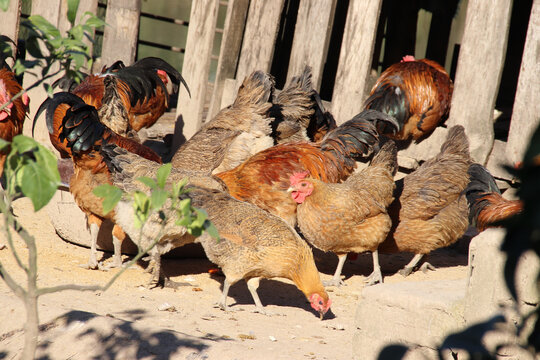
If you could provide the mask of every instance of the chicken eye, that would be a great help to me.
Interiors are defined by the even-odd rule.
[[[323,305],[323,301],[321,299],[319,302],[319,305],[323,306],[321,305]]]
[[[308,184],[305,183],[301,183],[301,186],[304,187]]]

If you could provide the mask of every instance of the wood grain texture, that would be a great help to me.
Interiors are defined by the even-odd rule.
[[[540,0],[534,0],[529,22],[516,93],[513,110],[506,152],[506,158],[511,164],[522,159],[527,146],[534,131],[540,124]]]
[[[349,6],[339,60],[332,102],[332,111],[338,125],[348,120],[353,116],[361,111],[363,103],[367,94],[366,87],[370,69],[382,0],[350,1]]]
[[[139,18],[141,6],[140,0],[108,0],[105,22],[110,26],[105,26],[103,38],[103,42],[101,58],[102,65],[110,65],[118,60],[122,60],[127,66],[134,62],[135,58],[139,25]]]
[[[177,117],[182,116],[184,123],[183,134],[185,139],[189,139],[200,127],[202,123],[203,111],[206,99],[206,92],[208,85],[208,80],[210,64],[210,59],[216,26],[219,4],[219,0],[198,0],[192,5],[182,70],[182,75],[186,81],[191,91],[191,98],[183,87],[179,90],[177,109]],[[178,145],[182,137],[175,134],[173,142],[173,148]]]
[[[0,11],[0,14],[2,14],[2,21],[0,21],[0,34],[7,36],[14,41],[17,42],[18,35],[19,29],[20,18],[21,4],[21,0],[10,0],[7,11],[5,12]]]
[[[250,4],[241,51],[236,77],[240,82],[248,75],[255,70],[270,71],[273,56],[274,46],[279,26],[280,16],[283,8],[284,0],[252,0]]]
[[[505,56],[512,3],[512,0],[470,0],[468,6],[465,27],[458,62],[452,102],[448,124],[462,124],[465,128],[470,142],[471,154],[474,160],[485,165],[488,156],[492,149],[494,140],[493,121],[493,112],[503,67]]]
[[[327,55],[333,21],[335,12],[336,0],[302,0],[299,7],[290,59],[287,77],[287,81],[290,81],[292,77],[301,73],[306,65],[312,66],[312,75],[313,87],[319,91],[322,78],[322,74]]]
[[[224,34],[221,45],[217,68],[216,78],[214,84],[214,88],[208,112],[207,121],[209,121],[218,113],[221,108],[221,103],[224,83],[226,78],[234,78],[239,57],[244,31],[247,14],[249,6],[249,0],[230,0],[227,7],[227,11],[224,28]]]

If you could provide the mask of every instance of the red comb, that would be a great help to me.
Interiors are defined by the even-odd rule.
[[[305,178],[309,175],[309,173],[308,171],[304,171],[302,172],[298,172],[292,173],[294,174],[290,176],[290,181],[291,185],[295,185],[296,184],[301,180]]]
[[[416,60],[414,56],[410,55],[407,55],[402,58],[401,62],[407,62],[414,61]]]

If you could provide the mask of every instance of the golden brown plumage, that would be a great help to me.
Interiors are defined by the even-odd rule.
[[[400,271],[404,276],[409,275],[425,253],[453,244],[464,233],[468,225],[468,211],[467,202],[463,192],[469,182],[467,171],[472,162],[469,153],[469,144],[463,127],[458,125],[450,128],[446,140],[441,147],[440,153],[433,158],[428,160],[412,173],[396,183],[395,201],[390,205],[389,212],[392,219],[393,227],[386,241],[378,248],[382,252],[411,252],[417,254],[408,265]]]
[[[70,190],[78,206],[87,216],[92,239],[92,247],[88,267],[94,269],[99,265],[96,258],[96,244],[98,232],[103,220],[108,219],[114,222],[114,212],[104,214],[102,206],[103,200],[95,195],[92,190],[96,187],[103,184],[111,184],[111,175],[99,151],[94,150],[104,143],[112,143],[127,150],[140,155],[154,162],[161,163],[160,157],[150,149],[130,139],[125,138],[113,132],[99,121],[99,116],[95,108],[72,93],[56,93],[46,104],[46,112],[47,126],[51,135],[57,136],[58,141],[66,149],[66,153],[70,154],[74,164],[74,173],[70,181]],[[114,259],[113,266],[120,266],[122,262],[121,257],[121,244],[126,236],[123,230],[115,224],[113,228]],[[65,108],[64,116],[58,124],[58,111],[60,107]]]
[[[298,204],[297,213],[298,225],[302,233],[309,242],[320,250],[333,252],[338,255],[339,263],[333,278],[327,285],[339,286],[343,283],[340,278],[342,267],[349,252],[362,252],[369,251],[373,252],[374,272],[368,277],[367,282],[371,285],[382,281],[382,276],[378,262],[378,256],[377,249],[379,244],[384,241],[391,227],[391,221],[386,209],[393,200],[393,193],[395,186],[393,178],[397,169],[397,149],[393,141],[385,143],[366,168],[352,175],[342,183],[326,183],[322,181],[308,178],[302,179],[306,174],[296,174],[291,177],[291,195]]]
[[[23,130],[23,125],[28,109],[29,99],[26,93],[12,102],[8,104],[11,99],[22,90],[22,88],[15,78],[15,74],[10,70],[8,66],[4,63],[2,68],[0,68],[0,106],[7,104],[5,108],[0,111],[0,138],[9,142],[11,142],[14,136],[21,134]],[[0,176],[2,175],[4,165],[7,155],[5,152],[0,152]]]
[[[366,156],[378,142],[378,134],[372,122],[375,118],[384,121],[394,121],[380,112],[368,110],[363,112],[326,134],[322,141],[315,143],[305,142],[280,144],[260,152],[256,154],[234,169],[216,174],[220,178],[224,181],[230,194],[237,199],[250,202],[280,217],[292,226],[296,225],[296,204],[287,192],[290,176],[294,173],[307,171],[311,177],[326,182],[338,182],[347,178],[354,170],[356,166],[355,159]]]
[[[193,206],[204,209],[221,236],[219,241],[204,233],[199,239],[209,259],[221,267],[226,277],[220,305],[225,310],[228,287],[242,279],[246,279],[258,311],[265,312],[256,292],[257,285],[260,278],[284,277],[292,280],[311,302],[313,307],[322,315],[329,309],[331,303],[322,285],[309,246],[298,236],[294,230],[278,218],[248,203],[237,201],[222,191],[222,184],[212,177],[192,176],[187,172],[173,168],[168,179],[168,185],[179,181],[187,175],[189,179],[190,192],[185,196],[191,199]],[[139,176],[155,177],[158,165],[116,147],[106,146],[102,150],[113,175],[113,183],[126,191],[140,190],[149,191],[136,180]],[[141,239],[138,238],[139,230],[133,226],[133,206],[130,202],[120,201],[116,208],[116,220],[139,246],[144,248],[153,242],[159,231],[162,222],[157,215],[151,217],[143,229]],[[187,233],[185,228],[175,224],[176,216],[174,212],[166,212],[167,218],[163,234],[156,245],[151,251],[151,256],[159,267],[159,256],[174,248],[192,242],[196,239]],[[153,277],[162,275],[155,267]]]
[[[417,140],[430,134],[441,121],[448,115],[453,88],[453,84],[445,69],[433,60],[426,59],[416,60],[410,56],[406,56],[401,62],[392,65],[383,72],[372,89],[368,98],[365,103],[365,108],[377,110],[395,117],[400,125],[398,133],[381,123],[379,130],[390,137],[399,140],[406,140],[412,137]]]
[[[476,226],[479,231],[482,231],[489,227],[500,226],[498,223],[519,213],[523,210],[523,204],[521,200],[508,200],[502,197],[499,189],[489,171],[479,164],[472,164],[468,170],[470,181],[465,190],[466,195],[469,205],[469,220],[472,226]]]

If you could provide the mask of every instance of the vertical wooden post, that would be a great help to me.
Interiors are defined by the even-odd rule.
[[[226,78],[234,78],[239,57],[244,31],[246,18],[249,5],[249,0],[229,0],[227,7],[227,11],[224,28],[224,35],[222,41],[217,68],[216,78],[214,84],[213,93],[208,112],[207,121],[209,121],[218,113],[221,108],[221,103],[224,83]]]
[[[530,16],[526,40],[523,54],[510,127],[510,131],[506,148],[506,158],[512,164],[518,161],[521,161],[532,134],[536,128],[540,125],[540,59],[539,55],[540,45],[540,0],[534,0]]]
[[[281,13],[283,8],[284,0],[252,0],[250,5],[240,57],[236,77],[240,82],[255,70],[270,71],[273,56],[274,46],[278,30]]]
[[[31,15],[41,15],[53,25],[58,27],[61,12],[62,0],[33,0],[32,2]],[[41,104],[47,97],[47,94],[41,85],[28,92],[28,95],[30,99],[29,112],[30,119],[33,119],[37,110]],[[42,115],[36,124],[35,131],[35,139],[53,149],[50,143],[49,136],[44,119],[44,115]],[[23,81],[23,88],[27,88],[37,81],[38,78],[29,74],[25,74]],[[31,136],[32,121],[25,121],[23,129],[23,135]],[[59,69],[56,64],[50,71],[51,73]]]
[[[319,90],[328,49],[336,4],[336,0],[302,0],[299,7],[287,77],[287,81],[299,74],[303,71],[305,65],[312,66],[312,79],[314,88]]]
[[[378,22],[382,0],[350,1],[341,49],[332,102],[332,111],[339,125],[361,111],[365,96],[367,80],[369,76]]]
[[[182,73],[191,91],[191,98],[183,87],[180,88],[178,97],[177,112],[176,111],[177,121],[184,122],[183,136],[188,140],[201,126],[208,82],[210,62],[219,4],[219,0],[197,0],[192,3],[189,26],[188,30]],[[175,133],[173,143],[173,149],[177,149],[180,145],[182,135],[177,133],[181,129],[175,129]]]
[[[108,25],[104,29],[101,63],[104,65],[110,65],[118,60],[122,60],[127,66],[134,62],[136,53],[138,32],[139,30],[139,19],[141,7],[141,0],[108,0],[105,20]]]
[[[10,0],[8,8],[6,12],[0,11],[0,15],[2,16],[2,21],[0,21],[0,34],[7,36],[11,39],[16,43],[17,43],[19,28],[20,17],[21,7],[21,0]]]
[[[470,143],[471,154],[475,161],[485,164],[494,142],[493,119],[493,112],[501,76],[505,55],[512,4],[512,0],[469,0],[463,37],[461,45],[450,114],[448,125],[460,124],[465,127]]]

